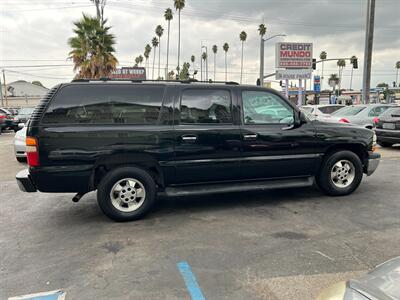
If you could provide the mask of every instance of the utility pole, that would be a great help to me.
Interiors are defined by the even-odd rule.
[[[370,92],[371,70],[372,53],[373,45],[374,24],[375,10],[375,0],[368,0],[367,14],[366,23],[365,48],[364,55],[363,80],[363,84],[362,97],[364,103],[366,104],[370,102]]]
[[[2,72],[3,74],[3,79],[4,89],[5,99],[6,107],[8,107],[8,103],[7,88],[5,76],[5,72],[3,68]]]
[[[263,87],[264,85],[264,41],[262,36],[260,39],[260,75],[259,73],[260,86]]]
[[[2,89],[1,76],[0,79],[0,92],[1,104],[2,108],[4,106],[4,102],[3,97]]]

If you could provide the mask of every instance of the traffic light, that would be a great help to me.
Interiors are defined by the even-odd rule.
[[[358,69],[358,59],[357,58],[353,60],[353,67],[354,69]]]
[[[316,59],[313,58],[312,61],[312,69],[315,70],[316,70]]]
[[[261,85],[259,77],[256,82],[256,85],[259,86]]]

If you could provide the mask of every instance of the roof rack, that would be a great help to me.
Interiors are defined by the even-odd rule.
[[[239,83],[232,81],[211,81],[213,80],[205,81],[199,81],[195,79],[183,80],[154,80],[148,79],[144,80],[138,79],[137,80],[133,79],[118,79],[108,78],[104,77],[106,78],[92,79],[74,79],[70,82],[100,82],[98,81],[105,82],[109,81],[118,82],[131,82],[135,83],[146,82],[160,82],[183,83],[187,84],[194,83],[221,84],[232,85],[239,85]]]

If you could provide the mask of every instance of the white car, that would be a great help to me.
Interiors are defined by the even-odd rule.
[[[26,162],[26,134],[27,126],[24,126],[23,128],[15,133],[14,144],[15,155],[18,162]]]
[[[309,105],[301,106],[301,109],[305,112],[306,112],[308,117],[312,120],[317,120],[325,122],[338,122],[338,120],[334,119],[332,119],[331,114],[332,113],[344,107],[344,105],[339,105],[333,104],[331,105]]]

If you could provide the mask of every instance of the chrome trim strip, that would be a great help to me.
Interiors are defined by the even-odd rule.
[[[188,164],[209,163],[219,163],[237,161],[243,162],[246,161],[264,161],[283,160],[300,159],[317,158],[323,156],[323,153],[319,153],[315,154],[303,154],[285,155],[263,156],[241,157],[232,158],[212,159],[205,159],[189,160],[167,161],[163,161],[159,163],[164,166],[173,165],[184,165]]]

